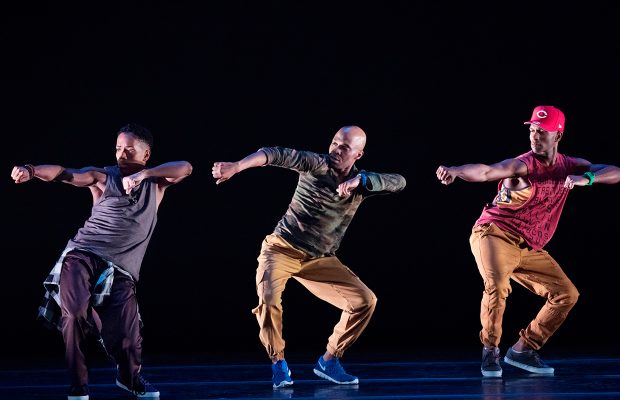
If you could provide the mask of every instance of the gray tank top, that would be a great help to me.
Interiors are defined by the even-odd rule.
[[[112,263],[130,273],[134,279],[138,281],[142,261],[157,221],[156,192],[157,184],[154,179],[146,179],[127,196],[122,185],[122,177],[118,166],[104,167],[107,177],[105,190],[97,203],[93,206],[91,215],[84,225],[68,243],[67,246],[80,250],[91,252]]]

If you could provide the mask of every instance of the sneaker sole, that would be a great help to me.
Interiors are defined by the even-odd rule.
[[[81,396],[68,396],[68,400],[89,400],[89,395],[83,395]]]
[[[539,368],[530,366],[513,360],[505,356],[504,358],[504,362],[518,368],[520,368],[529,372],[536,373],[536,374],[553,375],[554,373],[554,368],[550,367],[544,368]]]
[[[294,381],[282,381],[279,385],[273,384],[273,388],[276,389],[286,387],[293,385]]]
[[[485,377],[502,377],[502,370],[496,371],[489,371],[481,370],[482,375]]]
[[[313,368],[313,372],[318,376],[325,379],[337,384],[348,385],[346,384],[352,385],[357,384],[359,383],[359,379],[357,378],[351,381],[345,381],[347,382],[339,381],[338,381],[318,370]]]
[[[136,394],[127,387],[117,380],[116,381],[116,385],[121,388],[136,396],[138,398],[158,398],[160,397],[160,393],[159,391],[155,392],[150,392],[143,394]]]

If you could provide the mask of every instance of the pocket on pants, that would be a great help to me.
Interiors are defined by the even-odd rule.
[[[273,292],[270,281],[271,275],[271,271],[266,269],[260,269],[257,271],[256,282],[256,287],[257,295],[259,299],[259,306],[263,304],[272,304],[273,298]]]
[[[477,225],[472,229],[472,234],[475,234],[480,237],[483,237],[487,235],[492,231],[494,226],[496,226],[492,223],[487,223],[483,224]]]
[[[261,267],[257,268],[255,280],[257,282],[255,282],[258,289],[259,284],[265,280],[268,276],[268,272],[264,267],[260,266]]]
[[[473,251],[474,247],[477,246],[476,244],[478,241],[492,233],[495,229],[495,225],[492,223],[486,223],[484,224],[477,225],[472,228],[472,232],[469,239],[469,244]]]

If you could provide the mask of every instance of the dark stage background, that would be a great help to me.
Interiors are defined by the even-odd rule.
[[[195,166],[193,175],[168,191],[160,208],[158,225],[144,261],[138,294],[145,323],[144,357],[265,359],[252,309],[256,304],[254,276],[260,243],[283,214],[294,191],[297,173],[277,168],[251,169],[216,187],[210,173],[214,161],[235,161],[263,146],[277,145],[325,152],[336,129],[349,123],[361,126],[368,134],[367,150],[357,166],[370,170],[402,173],[409,183],[401,194],[371,198],[362,205],[341,246],[339,256],[378,294],[378,308],[364,335],[346,354],[350,358],[379,353],[387,357],[451,356],[458,351],[479,358],[478,313],[482,284],[468,245],[469,232],[483,205],[495,195],[496,183],[441,185],[434,176],[438,165],[499,161],[529,151],[528,128],[522,124],[537,104],[554,104],[567,114],[567,129],[559,151],[598,163],[618,164],[618,7],[607,3],[438,2],[434,1],[336,2],[143,2],[21,3],[0,13],[2,40],[3,145],[1,190],[3,231],[1,359],[11,363],[48,358],[62,361],[62,337],[43,328],[34,318],[44,289],[41,284],[67,242],[89,215],[91,200],[88,190],[39,181],[15,186],[9,175],[12,165],[54,163],[69,167],[113,165],[116,131],[127,122],[141,122],[155,133],[155,148],[149,166],[172,160],[188,160]],[[615,322],[618,277],[617,186],[596,185],[572,191],[556,234],[547,247],[583,295],[566,322],[543,351],[571,354],[590,352],[618,356]],[[339,313],[291,281],[285,294],[285,333],[288,354],[321,354]],[[515,284],[505,317],[503,346],[511,344],[543,302]]]

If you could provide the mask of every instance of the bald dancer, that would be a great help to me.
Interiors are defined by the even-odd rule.
[[[351,221],[362,201],[372,195],[401,192],[406,184],[405,178],[398,174],[375,173],[357,169],[354,163],[363,156],[366,142],[366,133],[358,126],[345,126],[338,130],[331,141],[328,154],[323,154],[280,147],[264,147],[236,162],[214,162],[212,173],[218,184],[249,168],[269,165],[295,170],[299,175],[298,184],[287,211],[277,224],[273,232],[265,237],[259,254],[256,275],[258,306],[252,310],[256,317],[260,328],[259,337],[272,362],[272,379],[274,389],[294,384],[284,356],[285,342],[282,335],[282,295],[288,280],[294,278],[317,297],[342,310],[341,317],[328,340],[326,351],[318,360],[314,368],[315,375],[338,384],[358,384],[358,378],[347,373],[338,361],[365,329],[374,311],[377,299],[374,293],[346,266],[336,257],[336,252]]]

